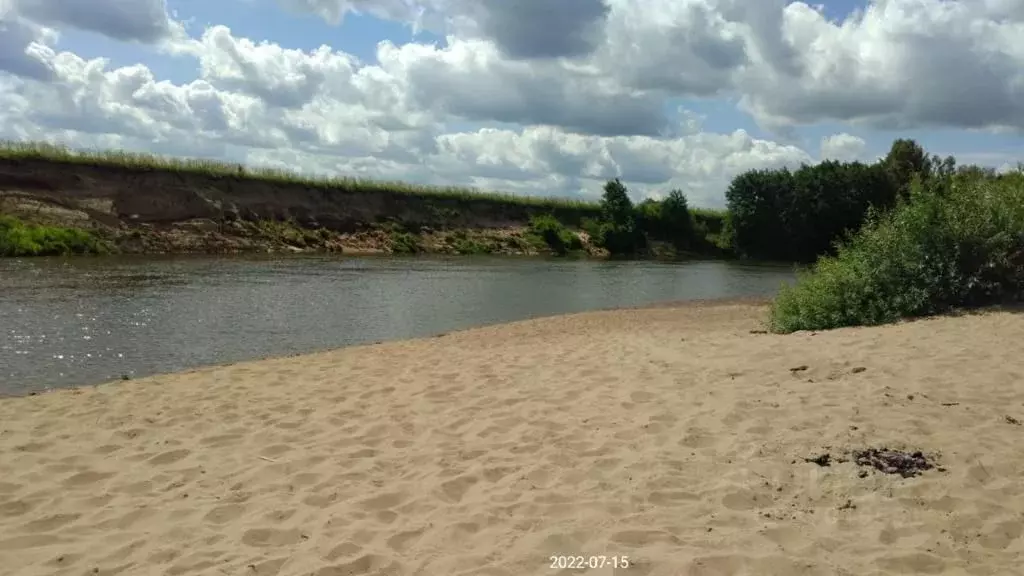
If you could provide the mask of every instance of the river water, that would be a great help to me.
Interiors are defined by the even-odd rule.
[[[52,388],[99,383],[126,376],[136,377],[196,367],[385,340],[425,336],[463,328],[548,315],[679,300],[768,296],[795,278],[792,267],[714,262],[673,263],[519,258],[425,258],[298,256],[290,257],[113,257],[57,259],[0,259],[0,395],[17,395]]]

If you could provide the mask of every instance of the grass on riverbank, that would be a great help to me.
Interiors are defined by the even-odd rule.
[[[961,309],[1024,299],[1024,173],[998,180],[982,178],[960,178],[916,187],[912,200],[883,215],[871,217],[861,231],[841,246],[836,256],[821,258],[809,273],[802,275],[797,285],[783,290],[773,303],[769,322],[773,331],[819,330],[856,325],[874,325]]]
[[[0,215],[0,256],[40,256],[82,254],[105,254],[108,250],[105,244],[88,230],[27,224],[13,217]]]

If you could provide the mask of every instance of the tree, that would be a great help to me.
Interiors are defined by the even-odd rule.
[[[793,187],[793,175],[788,169],[776,170],[752,170],[735,176],[726,192],[726,196],[732,230],[733,249],[741,256],[760,259],[788,259],[788,242],[782,212],[790,205]]]
[[[618,178],[605,183],[602,201],[602,214],[604,221],[619,228],[632,230],[635,226],[633,205],[626,188]]]
[[[785,170],[751,171],[735,177],[726,193],[730,215],[729,222],[732,244],[738,255],[760,259],[811,262],[821,255],[834,253],[834,242],[861,227],[871,206],[885,210],[895,203],[896,193],[884,166],[880,164],[871,165],[826,161],[812,166],[805,165],[795,172]]]
[[[893,185],[902,199],[909,199],[911,185],[916,177],[924,179],[930,176],[932,162],[922,147],[915,141],[911,139],[897,139],[893,143],[888,154],[883,161],[886,170]]]
[[[687,249],[692,246],[694,237],[694,223],[688,205],[687,198],[681,190],[673,189],[661,203],[661,219],[666,239],[674,244],[677,249]]]
[[[601,204],[602,212],[602,232],[601,245],[613,254],[622,255],[635,254],[643,248],[643,242],[636,225],[636,215],[633,204],[628,195],[628,191],[618,178],[607,182],[605,186]]]

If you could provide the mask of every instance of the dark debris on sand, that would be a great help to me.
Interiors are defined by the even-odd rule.
[[[872,448],[853,452],[854,459],[857,465],[872,467],[886,474],[898,474],[905,478],[914,477],[927,470],[934,468],[933,464],[928,462],[927,458],[922,452],[918,451],[911,453],[895,450]]]
[[[934,464],[928,461],[928,457],[920,451],[908,452],[883,448],[871,448],[852,452],[853,461],[859,466],[870,467],[887,474],[898,474],[905,478],[915,477],[925,471],[935,468],[941,472],[946,470],[940,467],[936,468]],[[818,455],[803,458],[805,462],[815,464],[822,467],[830,467],[834,462],[843,463],[847,462],[847,458],[834,458],[828,451]],[[862,470],[858,475],[859,479],[867,477],[868,471]]]
[[[805,462],[817,464],[818,466],[827,467],[831,466],[831,455],[828,453],[823,453],[823,454],[816,456],[803,459]]]

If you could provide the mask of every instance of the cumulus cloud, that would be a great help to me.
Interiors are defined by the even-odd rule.
[[[36,22],[57,27],[65,26],[98,33],[120,40],[153,43],[171,36],[173,28],[171,20],[167,13],[166,0],[91,0],[87,2],[60,0],[11,0],[15,11]]]
[[[747,169],[798,165],[815,160],[806,150],[741,131],[706,132],[700,115],[681,109],[676,120],[665,113],[683,98],[716,98],[736,104],[777,135],[802,124],[833,121],[899,128],[933,126],[1024,131],[1024,14],[1020,0],[874,0],[864,9],[835,22],[808,4],[783,0],[349,0],[278,0],[283,4],[339,23],[354,10],[446,34],[442,44],[381,42],[371,63],[329,46],[308,50],[241,37],[217,22],[188,40],[161,0],[96,0],[88,6],[55,0],[0,0],[0,137],[68,139],[72,144],[125,146],[167,153],[199,154],[295,169],[442,184],[467,184],[526,193],[596,193],[605,178],[622,177],[637,194],[659,194],[674,186],[684,189],[696,205],[720,205],[729,178]],[[174,53],[196,61],[196,78],[172,83],[142,65],[113,68],[109,62],[60,51],[54,28],[90,30],[121,40],[176,47]],[[864,159],[867,142],[842,132],[821,140],[819,158]]]
[[[522,0],[515,2],[504,0],[475,0],[467,3],[471,8],[471,18],[477,22],[484,37],[493,40],[505,55],[514,59],[526,59],[560,57],[577,57],[591,53],[603,40],[604,24],[610,10],[604,0]]]
[[[506,56],[513,59],[535,59],[583,56],[593,51],[603,41],[604,23],[610,11],[606,0],[472,0],[280,0],[281,4],[292,9],[313,12],[333,24],[340,24],[348,12],[366,13],[444,34],[452,33],[463,37],[489,39]]]
[[[841,133],[825,137],[821,140],[820,149],[820,158],[823,160],[836,160],[848,162],[862,160],[866,149],[866,142],[861,138],[845,133]]]
[[[876,127],[901,128],[936,126],[1024,129],[1024,24],[1018,3],[995,0],[875,0],[865,10],[839,22],[829,22],[821,12],[799,1],[783,8],[782,28],[787,41],[800,48],[801,74],[792,74],[772,65],[753,67],[740,76],[738,86],[744,108],[767,126],[803,124],[827,120],[853,121]]]
[[[656,135],[667,126],[667,120],[663,108],[663,100],[654,94],[626,90],[614,81],[586,70],[565,69],[561,64],[549,62],[528,63],[504,59],[494,44],[477,40],[466,41],[450,36],[448,46],[443,48],[416,44],[398,46],[385,42],[378,51],[379,68],[406,92],[412,106],[463,119],[525,124],[556,125],[577,131],[604,135],[635,134]]]
[[[37,80],[51,79],[52,71],[47,65],[44,53],[49,49],[47,45],[53,41],[54,35],[51,31],[20,17],[10,8],[0,2],[0,70],[14,75]]]
[[[818,6],[785,0],[607,0],[535,1],[521,2],[465,0],[281,0],[335,18],[349,10],[362,10],[399,21],[426,25],[459,39],[487,42],[503,61],[546,56],[572,56],[590,71],[628,90],[654,90],[663,96],[696,97],[732,95],[764,126],[781,132],[790,126],[825,121],[852,121],[867,125],[903,128],[938,126],[1024,130],[1024,4],[1016,0],[872,0],[865,8],[837,21],[829,20]],[[574,79],[572,62],[558,64],[570,82]]]

